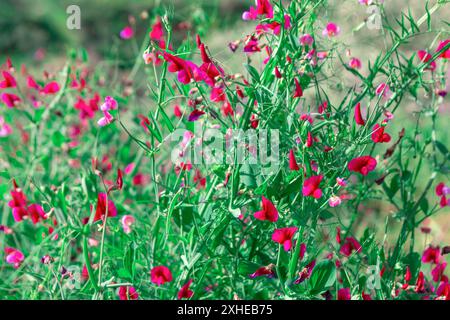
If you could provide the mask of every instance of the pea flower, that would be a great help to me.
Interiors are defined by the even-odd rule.
[[[377,162],[373,157],[369,156],[362,156],[352,159],[348,164],[348,168],[350,171],[357,172],[365,176],[371,171],[372,171],[376,168],[377,164]]]
[[[298,229],[297,227],[289,227],[285,228],[275,229],[275,230],[272,235],[272,240],[277,243],[283,245],[284,250],[287,251],[291,250],[293,243],[292,239]]]
[[[108,199],[106,202],[107,198],[107,194],[105,193],[99,193],[97,199],[97,205],[95,214],[94,218],[94,222],[99,221],[97,220],[102,220],[106,217],[105,216],[107,210],[107,216],[110,217],[115,217],[117,214],[117,210],[115,205],[112,200]]]
[[[422,259],[421,259],[423,263],[431,263],[438,264],[440,261],[441,257],[440,248],[437,246],[435,247],[431,245],[423,252]]]
[[[450,39],[446,39],[448,40],[441,41],[438,46],[436,50],[436,52],[440,52],[442,50],[450,43]],[[450,48],[440,54],[439,57],[445,59],[450,59]]]
[[[332,22],[329,22],[326,26],[322,33],[324,37],[325,36],[326,36],[330,38],[336,36],[340,33],[340,27],[336,24]]]
[[[3,79],[5,80],[0,81],[0,89],[11,88],[15,88],[17,85],[15,78],[8,72],[6,71],[2,71]]]
[[[289,153],[289,166],[290,170],[294,171],[298,171],[300,169],[296,161],[295,154],[293,149],[291,149]]]
[[[5,250],[5,259],[7,263],[12,265],[15,269],[19,268],[21,264],[24,260],[25,259],[24,255],[21,251],[14,248],[8,247],[6,247]]]
[[[360,244],[355,238],[351,237],[346,237],[346,238],[343,245],[342,245],[340,249],[340,253],[347,257],[351,255],[353,251],[356,251],[358,254],[362,249],[362,248]]]
[[[123,229],[123,231],[127,234],[131,233],[132,230],[131,227],[135,222],[135,218],[133,216],[129,215],[124,215],[121,220],[122,225]]]
[[[322,196],[322,191],[320,188],[320,184],[324,176],[320,175],[315,175],[317,176],[312,176],[308,178],[304,181],[302,190],[303,196],[311,196],[317,199],[321,198]]]
[[[193,296],[194,292],[189,288],[193,281],[192,279],[189,279],[187,283],[186,284],[182,286],[177,295],[178,299],[180,300],[184,298],[187,299],[191,298]]]
[[[277,210],[271,201],[263,196],[262,197],[262,210],[254,213],[254,217],[259,220],[265,221],[276,222],[278,219],[278,212]]]
[[[136,300],[140,297],[139,296],[135,288],[131,286],[120,286],[118,291],[118,295],[120,300]]]
[[[134,35],[134,31],[132,27],[130,26],[125,26],[120,32],[120,37],[125,40],[131,39]]]
[[[165,266],[158,266],[151,269],[151,281],[157,285],[159,286],[162,285],[167,282],[171,282],[173,278],[172,279],[172,274],[170,270]]]
[[[16,94],[9,93],[3,92],[0,97],[2,101],[7,107],[12,108],[16,106],[21,100],[19,96],[15,95]]]
[[[391,136],[387,133],[384,132],[385,128],[385,126],[381,126],[378,124],[376,124],[373,128],[371,136],[372,141],[376,143],[387,143],[391,141]]]
[[[342,201],[342,199],[338,196],[334,196],[330,197],[330,198],[328,202],[330,206],[331,207],[335,207],[340,205]]]
[[[418,57],[422,63],[427,64],[432,59],[432,55],[427,52],[428,51],[423,50],[419,50],[417,53]],[[429,63],[426,69],[433,71],[435,70],[437,66],[435,61],[431,61],[431,63]]]
[[[11,134],[12,133],[12,129],[10,125],[6,123],[4,118],[1,115],[0,117],[0,137],[5,137]]]

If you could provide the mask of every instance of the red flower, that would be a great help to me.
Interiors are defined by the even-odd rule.
[[[360,244],[355,238],[351,237],[347,237],[345,240],[343,245],[341,246],[340,253],[347,257],[351,255],[353,251],[360,252],[362,248]]]
[[[3,89],[8,88],[12,88],[16,87],[17,84],[15,79],[10,73],[6,71],[2,71],[2,73],[4,80],[2,81],[0,81],[0,88]]]
[[[291,149],[289,153],[289,166],[290,170],[297,171],[300,169],[297,163],[295,158],[295,154],[293,149]]]
[[[134,287],[130,286],[122,286],[119,288],[118,295],[121,301],[122,300],[137,300],[139,296]]]
[[[28,214],[34,224],[36,224],[41,219],[47,219],[47,216],[45,212],[41,206],[37,204],[32,204],[26,209],[28,210]]]
[[[256,277],[263,276],[267,276],[268,278],[272,278],[275,276],[275,272],[274,271],[275,265],[273,264],[269,264],[268,266],[264,266],[259,268],[252,274],[250,276],[252,279]]]
[[[349,288],[342,288],[338,290],[338,300],[351,300],[351,293]]]
[[[254,213],[254,217],[259,220],[265,221],[276,222],[278,219],[278,212],[277,210],[271,201],[263,196],[262,197],[262,210]]]
[[[186,284],[182,286],[178,293],[178,299],[180,299],[180,300],[184,298],[188,299],[192,297],[194,293],[193,291],[189,289],[190,286],[193,281],[191,278]]]
[[[105,215],[107,209],[107,216],[110,217],[115,217],[117,214],[117,210],[112,200],[108,199],[107,205],[106,209],[106,201],[107,197],[106,193],[100,193],[98,194],[96,212],[94,218],[94,222],[104,219]]]
[[[293,282],[296,284],[300,284],[311,276],[314,266],[315,268],[316,260],[312,260],[309,264],[308,263],[299,274],[299,278],[298,278]]]
[[[59,85],[56,81],[53,81],[44,86],[45,87],[41,90],[41,94],[47,94],[51,95],[56,93],[60,90],[60,86]]]
[[[169,269],[165,266],[156,266],[158,267],[154,267],[151,271],[151,281],[159,286],[167,282],[171,282],[172,280],[172,275]]]
[[[417,53],[418,56],[421,62],[426,64],[427,63],[432,59],[432,55],[427,52],[428,51],[423,50],[419,50]],[[436,62],[434,61],[432,61],[428,66],[426,69],[433,71],[436,69]]]
[[[318,176],[312,176],[308,178],[304,181],[302,190],[303,196],[312,196],[317,199],[321,198],[322,194],[322,191],[319,186],[324,176],[320,175],[316,175]]]
[[[2,93],[1,95],[1,99],[6,106],[10,108],[12,108],[16,106],[21,100],[17,95],[10,93]]]
[[[361,104],[358,102],[355,107],[354,118],[355,118],[355,122],[359,125],[363,126],[365,125],[365,121],[362,116],[361,111]]]
[[[299,98],[303,96],[303,91],[301,86],[298,80],[296,79],[298,78],[294,78],[295,86],[295,92],[293,98]]]
[[[450,39],[446,39],[448,40],[441,41],[438,46],[436,50],[436,52],[438,52],[442,50],[450,43]],[[450,49],[448,49],[441,53],[439,57],[442,58],[446,59],[450,59]]]
[[[424,293],[425,291],[425,282],[424,275],[422,271],[420,271],[417,279],[416,284],[415,292],[418,293]]]
[[[292,248],[293,244],[292,239],[294,235],[298,229],[297,227],[286,227],[288,228],[283,228],[277,229],[273,232],[272,237],[273,241],[283,245],[285,251],[289,251]]]
[[[433,280],[433,281],[438,282],[447,280],[448,282],[448,279],[446,275],[444,275],[445,267],[446,269],[447,263],[445,262],[441,263],[436,264],[435,268],[432,269],[431,273]]]
[[[441,256],[440,249],[437,245],[437,247],[435,247],[431,245],[431,246],[424,250],[422,257],[422,262],[425,263],[431,263],[438,264],[440,260]]]
[[[350,161],[348,165],[348,169],[351,171],[360,173],[365,176],[366,175],[371,171],[372,171],[376,168],[377,164],[377,162],[373,157],[369,156],[360,156],[362,157],[355,158]]]
[[[371,136],[373,142],[378,143],[386,143],[390,142],[391,138],[392,137],[388,134],[384,132],[385,128],[384,126],[379,126],[381,125],[377,124],[373,127],[373,130]]]

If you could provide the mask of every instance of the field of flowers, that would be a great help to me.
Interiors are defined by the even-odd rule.
[[[95,0],[54,9],[55,19],[45,20],[58,26],[47,39],[42,35],[40,49],[25,53],[31,43],[14,43],[6,33],[20,39],[22,30],[39,29],[36,21],[2,27],[0,70],[0,299],[54,299],[133,300],[140,299],[377,300],[450,300],[447,263],[450,250],[449,110],[450,70],[450,5],[449,1],[336,0],[160,1],[124,6],[125,17],[107,22],[108,34],[84,47],[71,43],[74,33],[94,34],[97,29],[82,19],[102,19],[100,11],[86,18],[84,6],[95,5]],[[64,45],[53,48],[52,37]]]

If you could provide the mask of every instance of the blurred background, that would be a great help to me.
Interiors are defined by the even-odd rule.
[[[241,14],[255,2],[251,0],[62,0],[58,1],[50,0],[1,0],[0,5],[0,58],[2,62],[9,56],[17,64],[26,63],[28,68],[41,72],[45,70],[56,70],[63,65],[70,50],[84,48],[89,55],[91,63],[121,57],[120,66],[124,72],[132,67],[137,56],[141,56],[140,45],[147,37],[147,29],[154,21],[154,17],[168,11],[174,27],[174,47],[183,38],[193,36],[193,30],[197,30],[213,55],[224,67],[228,73],[243,73],[244,54],[234,54],[228,47],[229,42],[242,38],[253,30],[256,23],[242,21]],[[343,42],[348,54],[360,58],[363,62],[361,74],[368,74],[368,60],[374,60],[378,54],[384,50],[386,37],[382,29],[369,29],[364,24],[370,14],[365,6],[361,5],[358,0],[328,0],[329,5],[318,18],[316,35],[320,36],[322,26],[329,21],[334,21],[342,28],[339,40]],[[411,57],[418,49],[427,49],[434,50],[438,41],[450,37],[448,24],[444,23],[450,16],[450,4],[446,4],[433,14],[432,28],[439,32],[434,34],[426,33],[410,42],[402,45],[402,52],[405,57]],[[421,92],[418,100],[408,99],[401,108],[389,131],[395,140],[400,129],[414,130],[417,120],[415,114],[428,100],[427,94]],[[425,0],[385,0],[385,10],[391,22],[400,16],[400,12],[410,9],[411,13],[417,20],[425,14]],[[436,241],[450,240],[450,214],[447,209],[427,223],[432,227]],[[342,80],[347,85],[358,85],[357,77],[347,76],[343,79],[331,79],[326,85],[330,91],[330,99],[337,103],[342,95]],[[449,99],[447,95],[442,106],[442,115],[438,124],[439,135],[438,140],[450,147],[448,131]],[[379,204],[374,204],[372,208],[365,209],[370,224],[384,224],[386,214],[391,214],[390,209]],[[74,4],[81,8],[81,30],[70,30],[66,27],[67,7]],[[120,31],[127,25],[132,25],[135,32],[134,38],[129,41],[123,41],[119,36]],[[435,203],[439,199],[430,193],[429,198],[430,203]],[[431,136],[431,128],[423,127],[425,135]],[[438,180],[448,183],[447,175],[441,175]],[[431,0],[428,5],[430,9],[436,4],[437,0]],[[447,70],[447,86],[442,89],[450,90],[448,86],[450,74]]]

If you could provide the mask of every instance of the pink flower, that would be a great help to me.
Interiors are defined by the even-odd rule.
[[[336,181],[339,186],[345,187],[347,185],[347,181],[345,179],[338,177],[337,176]]]
[[[441,207],[444,207],[450,204],[448,203],[446,195],[450,194],[450,188],[443,183],[441,181],[436,187],[435,191],[437,196],[440,197],[441,197],[440,204]]]
[[[371,133],[371,138],[374,143],[387,143],[391,141],[391,136],[388,134],[384,132],[385,126],[381,126],[378,124],[376,124],[373,128],[372,135]]]
[[[159,286],[162,285],[167,282],[171,282],[172,280],[172,274],[169,269],[165,266],[156,266],[158,267],[154,267],[151,271],[151,281],[157,285]]]
[[[5,80],[0,81],[0,89],[11,88],[15,88],[17,84],[15,79],[10,73],[6,71],[2,71],[3,79]]]
[[[322,196],[322,191],[320,188],[320,184],[324,176],[320,175],[315,175],[317,176],[312,176],[306,179],[303,184],[302,192],[303,196],[312,196],[317,199],[321,198]]]
[[[353,69],[361,69],[362,63],[361,65],[361,61],[357,58],[353,57],[355,58],[351,58],[349,62],[349,67]]]
[[[432,55],[427,52],[428,51],[423,50],[419,50],[417,53],[417,54],[419,58],[422,63],[426,64],[432,59]],[[435,70],[437,66],[435,61],[432,61],[428,66],[426,69],[433,71]]]
[[[423,263],[431,263],[438,264],[440,261],[441,255],[439,246],[435,247],[431,245],[423,252],[422,259],[421,259]]]
[[[100,110],[103,111],[107,111],[117,109],[118,103],[117,105],[117,101],[114,98],[110,96],[106,96],[104,102],[100,107]]]
[[[20,97],[14,94],[10,93],[2,93],[1,96],[0,95],[2,101],[7,107],[12,108],[16,106],[21,100]]]
[[[371,171],[372,171],[376,168],[377,164],[377,162],[373,157],[369,156],[362,156],[352,159],[348,164],[348,168],[350,171],[357,172],[365,176]]]
[[[113,122],[114,118],[108,111],[103,111],[103,117],[98,120],[97,123],[100,127],[103,127]]]
[[[121,220],[122,225],[123,229],[123,231],[127,234],[131,233],[131,226],[135,223],[135,219],[133,216],[129,215],[124,215]]]
[[[24,217],[28,215],[27,206],[27,199],[20,188],[18,188],[15,182],[16,181],[13,181],[14,185],[14,188],[10,193],[13,199],[8,202],[8,206],[13,209],[12,210],[13,217],[16,222],[18,222],[22,221]]]
[[[258,40],[253,36],[249,38],[244,47],[244,51],[245,53],[249,53],[260,52],[261,50],[260,46],[259,48]]]
[[[255,2],[256,4],[256,8],[252,7],[249,8],[249,10],[244,12],[242,16],[243,21],[244,20],[255,20],[260,16],[262,16],[266,18],[271,19],[273,18],[273,8],[269,0],[257,0]]]
[[[32,204],[27,208],[28,214],[28,215],[31,219],[34,225],[35,224],[41,219],[45,219],[44,220],[48,218],[45,212],[41,206],[37,204]]]
[[[356,251],[357,253],[361,252],[362,248],[360,244],[355,238],[351,237],[347,237],[344,242],[340,249],[340,253],[347,257],[351,255],[353,251]]]
[[[131,39],[134,35],[134,31],[132,27],[130,26],[125,26],[120,32],[120,37],[125,40]]]
[[[446,280],[448,281],[448,279],[446,275],[444,275],[444,274],[447,264],[446,262],[442,262],[444,263],[440,263],[436,264],[435,268],[432,269],[431,273],[433,280],[433,281],[438,282]]]
[[[340,32],[340,27],[334,23],[333,22],[329,22],[326,26],[322,33],[324,37],[325,36],[332,37],[337,36]]]
[[[120,286],[118,291],[118,295],[121,301],[122,300],[136,300],[140,297],[139,296],[135,288],[131,286]]]
[[[94,218],[94,222],[98,221],[99,220],[103,220],[105,217],[106,211],[107,209],[107,216],[110,217],[115,217],[117,214],[117,210],[112,200],[108,199],[106,203],[107,198],[107,194],[105,193],[99,193],[97,199],[97,205],[95,214]]]
[[[448,40],[441,41],[438,46],[436,50],[436,52],[438,52],[442,50],[450,43],[450,39],[446,39]],[[450,59],[450,48],[442,52],[439,56],[441,58],[446,59]]]
[[[351,300],[351,293],[349,288],[342,288],[338,290],[338,296],[337,300]]]
[[[56,93],[60,90],[60,86],[59,85],[56,81],[53,81],[44,86],[45,87],[41,90],[41,94],[47,95],[52,95]]]
[[[336,196],[332,196],[332,198],[331,196],[328,202],[330,206],[331,207],[335,207],[340,205],[342,201],[340,197]]]
[[[192,279],[188,279],[190,280],[184,285],[182,287],[179,291],[177,295],[179,300],[184,299],[182,298],[188,299],[192,297],[194,293],[190,288],[189,288],[193,281]]]
[[[381,83],[376,89],[376,95],[381,96],[383,96],[383,98],[389,98],[390,96],[390,86],[385,83]]]
[[[5,250],[5,255],[6,253],[5,259],[7,263],[13,265],[13,266],[15,269],[19,268],[21,264],[24,260],[25,259],[24,254],[20,251],[16,249],[10,247],[6,247]]]
[[[5,137],[11,134],[12,133],[12,129],[10,125],[6,123],[4,118],[1,115],[0,117],[0,137]]]
[[[305,34],[301,36],[299,40],[300,40],[300,44],[304,46],[311,46],[313,44],[314,40],[314,38],[309,34]]]
[[[254,217],[259,220],[265,221],[276,222],[278,219],[278,212],[277,210],[271,201],[263,196],[262,197],[262,210],[254,213]]]
[[[289,227],[285,228],[275,229],[275,230],[272,235],[272,239],[273,241],[282,245],[285,251],[289,251],[292,248],[293,244],[292,238],[298,229],[297,227]]]

